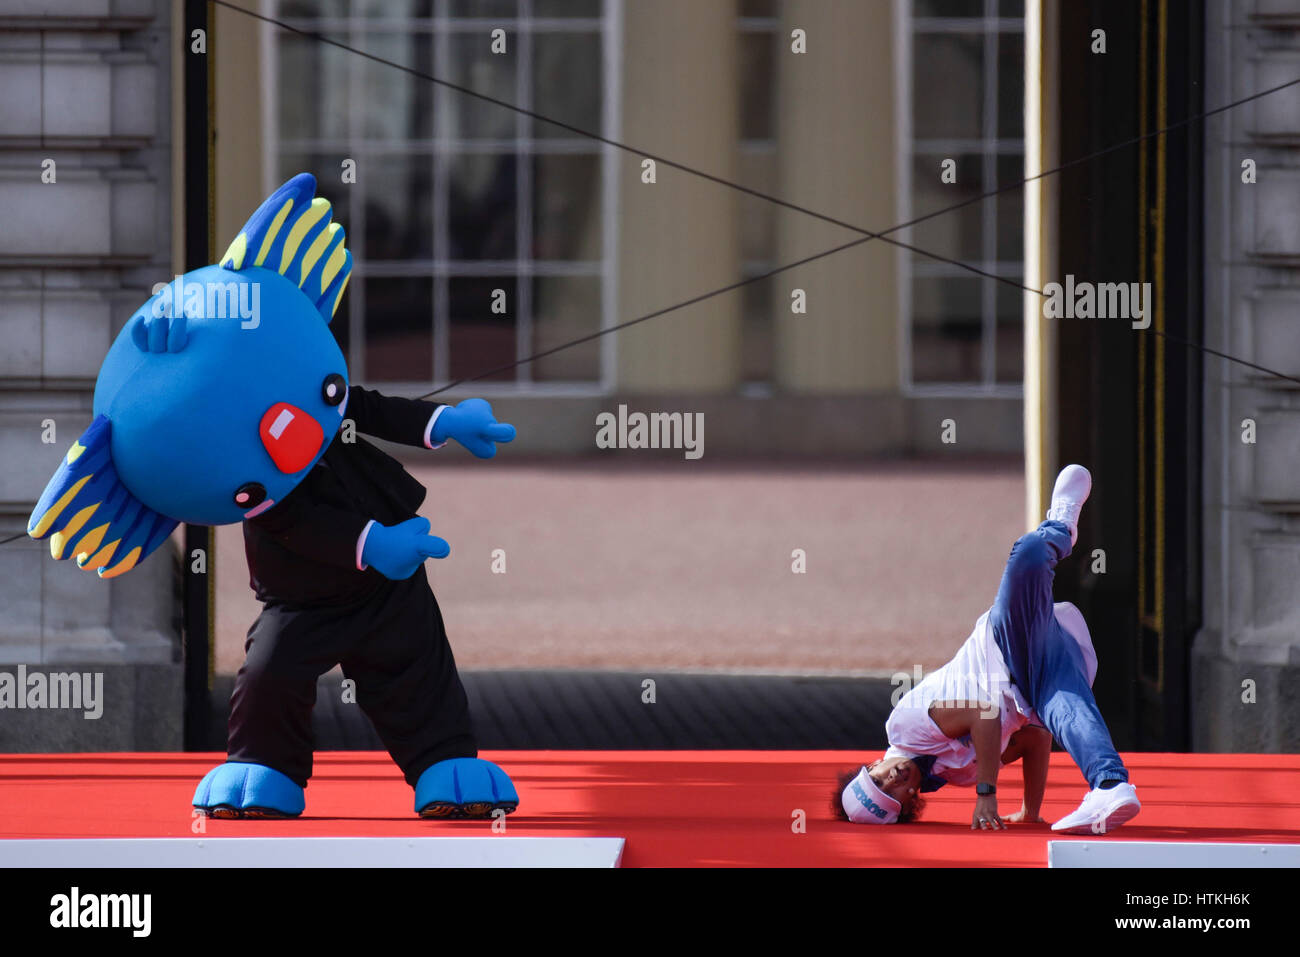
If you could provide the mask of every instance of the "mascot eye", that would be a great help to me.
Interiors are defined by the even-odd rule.
[[[263,502],[266,497],[266,490],[260,483],[250,482],[243,485],[237,490],[234,496],[234,503],[241,508],[251,508]]]
[[[346,393],[346,382],[340,374],[332,373],[326,377],[322,385],[322,396],[327,405],[336,406],[341,403]]]

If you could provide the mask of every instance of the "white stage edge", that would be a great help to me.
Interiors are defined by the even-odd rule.
[[[1048,846],[1048,866],[1059,868],[1300,868],[1300,844],[1276,844],[1110,841],[1079,840],[1075,841],[1049,841]]]
[[[318,868],[382,867],[411,868],[570,867],[612,868],[620,866],[624,845],[624,838],[508,837],[474,837],[359,838],[355,837],[80,839],[26,839],[0,840],[0,867],[61,868],[189,868],[303,867]]]

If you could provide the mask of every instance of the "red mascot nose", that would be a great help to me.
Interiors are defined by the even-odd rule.
[[[312,460],[320,449],[324,437],[322,428],[312,416],[288,403],[280,402],[268,409],[261,419],[260,434],[262,442],[278,468],[285,473],[293,473],[304,469]]]

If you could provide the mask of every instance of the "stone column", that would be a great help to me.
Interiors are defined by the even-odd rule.
[[[778,197],[868,229],[881,230],[896,224],[899,172],[896,168],[896,92],[893,5],[855,0],[785,0],[778,58]],[[807,393],[896,392],[899,382],[898,331],[898,252],[894,246],[875,240],[774,277],[775,380],[785,391]],[[860,237],[852,231],[783,207],[777,210],[777,263],[791,262]],[[791,292],[797,287],[807,292],[807,314],[791,313]],[[804,30],[808,52],[791,52],[791,32]]]
[[[1300,605],[1295,584],[1300,580],[1300,406],[1296,384],[1206,356],[1204,390],[1204,592],[1203,625],[1192,649],[1192,741],[1197,750],[1287,752],[1300,748]],[[1206,120],[1205,344],[1300,378],[1300,226],[1292,212],[1300,203],[1300,94],[1292,88]],[[1262,2],[1252,7],[1216,2],[1207,5],[1206,106],[1212,106],[1293,80],[1300,46],[1300,14],[1292,3]],[[1243,161],[1253,161],[1255,183],[1243,182]]]
[[[736,176],[738,121],[737,32],[735,3],[663,0],[653,3],[633,2],[624,4],[622,142],[734,182]],[[619,322],[740,280],[736,191],[659,163],[654,184],[643,183],[642,157],[620,152]],[[617,389],[622,393],[724,392],[739,384],[740,292],[716,297],[617,334]]]
[[[23,532],[36,500],[71,444],[90,422],[94,378],[112,339],[155,284],[172,274],[170,69],[173,51],[171,3],[125,0],[108,5],[79,0],[7,4],[0,22],[0,204],[5,220],[0,242],[0,538]],[[46,544],[22,538],[0,549],[0,669],[92,670],[105,672],[105,712],[100,721],[54,712],[5,713],[0,749],[146,747],[179,745],[179,644],[173,621],[175,558],[166,548],[132,574],[108,582],[50,557]]]

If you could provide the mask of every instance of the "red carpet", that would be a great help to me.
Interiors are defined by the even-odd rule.
[[[507,819],[509,835],[626,837],[623,866],[739,865],[796,866],[1046,866],[1046,841],[1055,838],[1047,825],[1019,825],[995,834],[970,831],[973,789],[947,788],[930,796],[923,822],[889,827],[859,826],[833,819],[828,808],[837,772],[860,767],[863,755],[846,752],[567,752],[512,751],[483,753],[510,771],[521,795],[521,809]],[[219,754],[100,754],[92,755],[0,755],[0,838],[193,837],[190,801],[200,776],[225,757]],[[1143,803],[1142,813],[1108,840],[1300,843],[1300,755],[1133,754],[1124,756]],[[412,793],[386,754],[352,752],[318,753],[304,817],[293,821],[206,821],[206,836],[391,836],[490,835],[489,822],[424,822],[412,814]],[[1043,814],[1052,821],[1076,808],[1087,787],[1065,754],[1053,754]],[[1008,814],[1021,806],[1020,767],[1012,766],[1000,777],[1000,812]],[[806,833],[794,833],[795,810],[806,811]]]

